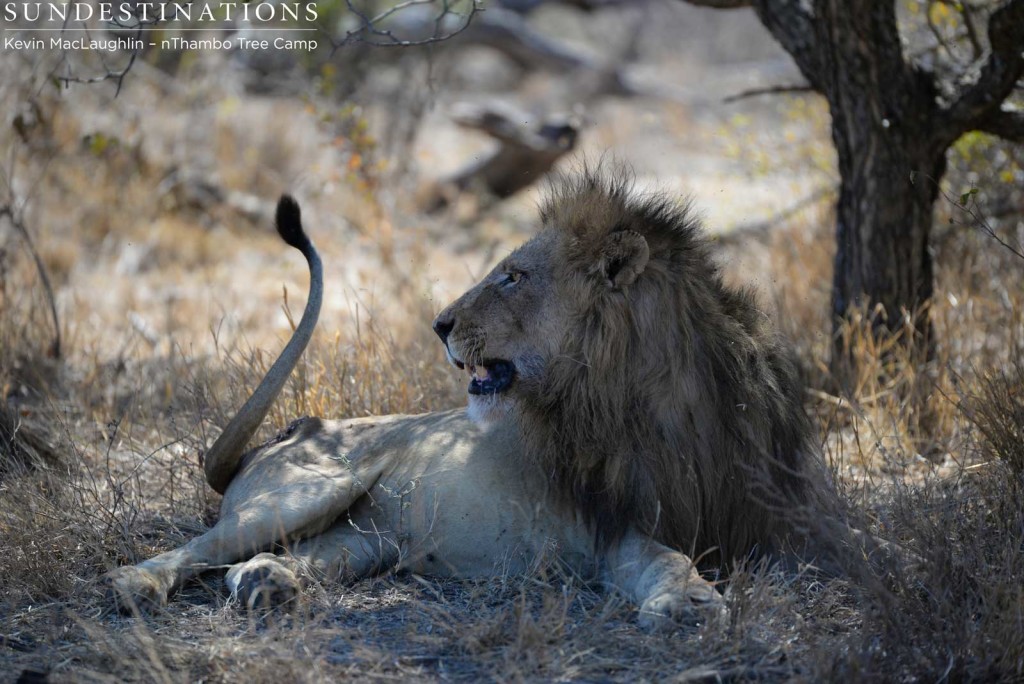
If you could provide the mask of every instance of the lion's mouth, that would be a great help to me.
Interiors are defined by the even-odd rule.
[[[462,361],[456,357],[446,345],[446,354],[450,363],[462,371],[468,369],[470,376],[470,381],[467,392],[472,395],[494,395],[506,391],[512,384],[516,374],[515,366],[511,361],[499,360],[489,360],[483,361],[476,365]]]
[[[493,395],[506,391],[511,385],[515,375],[515,366],[509,361],[494,360],[478,365],[467,365],[471,377],[467,392],[472,395]]]

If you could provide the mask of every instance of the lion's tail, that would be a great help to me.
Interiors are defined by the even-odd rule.
[[[300,322],[286,346],[252,394],[205,455],[204,468],[207,481],[216,492],[224,493],[236,471],[245,447],[262,422],[300,358],[313,334],[321,307],[323,291],[322,264],[318,253],[302,227],[300,207],[292,197],[286,195],[281,197],[276,210],[277,231],[285,242],[303,253],[308,263],[310,271],[310,289],[308,299]]]

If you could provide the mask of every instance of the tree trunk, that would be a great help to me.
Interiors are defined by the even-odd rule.
[[[904,346],[921,359],[932,355],[933,338],[926,306],[933,296],[933,274],[929,240],[938,185],[945,169],[944,148],[921,143],[913,134],[902,135],[893,121],[873,121],[858,117],[851,120],[841,116],[834,116],[833,133],[839,155],[841,182],[837,210],[836,245],[832,308],[835,337],[832,365],[839,382],[845,382],[850,366],[850,349],[846,349],[841,333],[851,309],[867,309],[877,333],[905,332]],[[903,119],[902,128],[927,124]],[[906,327],[909,315],[912,328]]]
[[[852,308],[860,308],[872,313],[875,333],[906,331],[906,315],[911,315],[914,334],[904,336],[902,346],[919,359],[931,354],[932,335],[926,307],[934,291],[929,240],[934,205],[945,166],[945,151],[951,141],[938,130],[935,86],[931,78],[904,61],[893,3],[874,0],[818,0],[814,25],[818,54],[803,59],[806,74],[828,100],[841,180],[837,209],[836,250],[832,305],[835,339],[831,368],[841,384],[848,383],[851,357],[840,334]]]

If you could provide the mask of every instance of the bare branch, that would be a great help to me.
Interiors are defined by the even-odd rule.
[[[451,8],[452,0],[404,0],[372,17],[358,10],[351,0],[345,0],[346,8],[360,20],[359,26],[347,31],[339,41],[331,39],[333,52],[352,42],[359,42],[378,47],[413,47],[427,45],[445,41],[457,36],[468,28],[476,14],[485,11],[480,0],[473,0],[468,12],[462,15]],[[440,7],[438,12],[429,22],[433,29],[432,35],[401,38],[388,28],[381,28],[380,24],[411,7],[437,5],[439,1]]]
[[[97,51],[99,61],[103,70],[100,74],[93,76],[79,76],[73,73],[68,56],[69,50],[64,48],[62,63],[66,69],[63,75],[56,74],[56,69],[52,75],[55,80],[67,87],[72,83],[87,84],[93,84],[111,80],[115,82],[115,97],[119,95],[125,79],[137,61],[141,48],[128,50],[128,59],[126,64],[120,68],[111,67],[102,51]],[[109,23],[119,29],[132,32],[132,39],[140,46],[144,31],[158,23],[157,19],[144,19],[137,7],[133,12],[134,21],[130,23],[123,22],[120,18],[112,18]],[[67,30],[70,22],[70,17],[66,17],[61,30],[62,38]],[[93,37],[87,26],[83,21],[82,25],[88,38]]]
[[[974,59],[979,59],[982,55],[984,51],[983,45],[979,36],[976,24],[978,20],[978,8],[974,7],[970,3],[951,0],[938,0],[948,6],[952,6],[960,12],[963,18],[967,36],[972,47]]]
[[[459,193],[468,191],[477,194],[485,204],[495,198],[506,198],[535,182],[549,172],[560,158],[574,149],[581,125],[576,116],[553,115],[537,118],[508,105],[479,105],[463,104],[452,112],[455,122],[462,127],[482,131],[500,142],[499,148],[490,156],[472,161],[451,175],[438,181],[422,200],[426,211],[435,212],[449,206]]]
[[[924,13],[927,27],[936,41],[936,49],[944,51],[949,58],[955,62],[962,62],[963,60],[958,58],[957,51],[951,41],[951,39],[955,40],[955,36],[948,38],[944,35],[942,30],[936,22],[932,12],[927,9]],[[966,26],[971,27],[969,20],[965,17],[964,22]],[[964,35],[968,35],[970,31],[964,31]],[[977,58],[977,53],[974,58]]]
[[[38,273],[44,287],[50,310],[54,327],[54,337],[49,353],[52,358],[61,358],[62,349],[61,330],[56,306],[54,293],[46,267],[40,255],[36,249],[30,233],[21,216],[14,208],[12,204],[0,205],[0,218],[6,218],[24,241],[29,252],[34,261]]]
[[[1020,259],[1024,259],[1024,245],[1013,245],[1002,238],[992,227],[981,213],[972,191],[968,196],[967,201],[963,201],[964,198],[955,198],[945,191],[940,189],[941,194],[951,205],[970,216],[975,226],[1001,246]]]
[[[810,84],[801,84],[799,85],[781,85],[758,88],[754,88],[742,91],[736,94],[728,96],[723,99],[723,103],[731,103],[753,97],[768,95],[805,93],[810,92],[817,92]]]
[[[1024,244],[1013,245],[1002,238],[989,223],[981,212],[976,199],[977,188],[973,188],[968,192],[958,198],[943,189],[935,178],[924,174],[925,180],[935,186],[940,194],[952,207],[972,218],[972,224],[1015,256],[1024,259]],[[958,222],[951,218],[950,224],[958,224]]]
[[[816,18],[801,0],[756,0],[754,6],[760,20],[782,47],[791,55],[804,77],[816,90],[824,92],[824,85],[826,76],[822,51],[822,39],[816,25]]]
[[[375,14],[360,11],[352,0],[345,0],[345,7],[357,20],[357,25],[337,38],[324,26],[318,26],[330,44],[332,54],[349,43],[360,42],[379,47],[415,47],[446,41],[460,34],[468,28],[476,14],[483,11],[482,0],[468,0],[468,10],[461,12],[453,8],[458,0],[398,0]],[[100,64],[99,74],[81,75],[72,67],[68,49],[52,74],[53,79],[66,86],[73,83],[90,84],[113,80],[119,93],[127,75],[137,63],[140,49],[123,50],[128,56],[123,68],[111,65],[102,51],[95,51]],[[132,20],[126,22],[116,17],[107,22],[108,27],[130,35],[133,44],[141,45],[144,32],[154,28],[162,22],[156,18],[146,19],[135,9]],[[401,36],[409,27],[402,24],[406,15],[414,15],[417,8],[436,8],[436,12],[429,9],[424,10],[429,14],[420,21],[412,20],[411,27],[416,36]],[[90,28],[83,23],[82,28],[87,38],[91,38]],[[68,30],[70,19],[66,18],[61,32]]]
[[[944,110],[944,120],[949,124],[947,136],[956,139],[962,132],[976,128],[982,129],[987,119],[997,112],[1002,103],[1010,94],[1024,71],[1024,0],[1011,0],[991,15],[988,28],[990,48],[988,58],[981,66],[973,83],[965,87],[958,98]]]
[[[85,84],[92,84],[111,80],[115,82],[115,97],[120,94],[125,78],[134,66],[140,50],[129,50],[129,58],[126,64],[121,69],[112,69],[101,56],[101,62],[104,72],[96,76],[84,77],[74,75],[70,70],[64,75],[55,74],[54,78],[66,87],[72,83]],[[137,29],[137,36],[141,37],[142,29]],[[67,59],[67,54],[65,49],[65,64]]]
[[[987,117],[979,124],[978,129],[1012,142],[1024,143],[1024,111],[1010,111],[1001,109]]]

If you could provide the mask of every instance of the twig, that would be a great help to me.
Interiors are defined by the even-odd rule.
[[[977,189],[973,187],[970,191],[957,198],[945,191],[934,178],[927,174],[921,174],[911,173],[911,183],[916,182],[916,178],[919,174],[927,181],[936,185],[939,193],[949,203],[970,216],[973,220],[974,224],[995,241],[1016,256],[1024,261],[1024,247],[1011,245],[1000,237],[980,213],[975,197]]]
[[[119,70],[112,70],[100,50],[100,63],[105,72],[97,76],[89,77],[81,77],[72,75],[68,61],[67,48],[63,52],[63,63],[68,65],[68,75],[57,75],[54,68],[54,78],[67,88],[71,83],[86,84],[93,84],[111,80],[116,82],[115,97],[119,95],[126,77],[135,64],[140,50],[132,49],[129,53],[129,58],[127,64]],[[120,28],[130,28],[135,31],[134,40],[141,40],[144,31],[147,26],[155,26],[158,22],[154,20],[143,20],[137,17],[136,23],[130,26],[123,24],[119,20],[110,22]],[[66,17],[61,32],[62,37],[69,21]],[[92,35],[83,22],[87,39]]]
[[[728,96],[723,99],[723,103],[731,103],[748,98],[766,95],[786,94],[816,92],[816,91],[810,84],[801,84],[799,85],[781,85],[766,87],[749,89],[733,95]]]
[[[360,20],[361,24],[356,28],[347,31],[341,41],[336,41],[329,37],[332,44],[332,53],[351,42],[360,42],[377,47],[417,47],[446,41],[460,34],[469,27],[475,15],[484,10],[480,0],[474,0],[467,14],[460,14],[451,10],[451,0],[441,0],[440,11],[433,21],[434,33],[429,37],[411,40],[399,38],[389,29],[378,28],[378,23],[409,7],[423,5],[432,5],[438,0],[407,0],[398,3],[374,16],[370,17],[356,8],[351,0],[345,0],[346,8]],[[447,33],[441,32],[442,20],[448,16],[456,16],[464,19],[460,24]],[[381,41],[363,38],[363,36],[377,36],[385,40]]]
[[[945,191],[940,189],[940,193],[948,202],[971,217],[975,226],[979,227],[983,232],[1017,257],[1024,260],[1024,247],[1012,245],[999,236],[980,213],[977,202],[974,198],[976,189],[972,188],[970,192],[959,198],[952,197]],[[967,202],[963,201],[966,196]]]
[[[61,331],[52,285],[47,270],[21,217],[15,214],[13,207],[9,204],[0,206],[0,217],[6,217],[25,242],[27,248],[34,261],[44,287],[54,326],[54,338],[49,353],[52,358],[60,358],[62,350]]]

